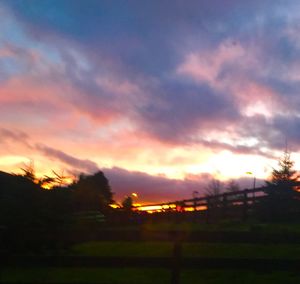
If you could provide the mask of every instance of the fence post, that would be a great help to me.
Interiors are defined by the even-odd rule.
[[[248,217],[248,209],[247,196],[248,198],[247,194],[247,191],[244,191],[243,194],[243,221],[246,221]]]
[[[223,214],[222,214],[223,216],[221,217],[226,218],[227,216],[227,195],[225,192],[222,197],[223,197],[222,200],[223,205],[222,203],[222,208]]]
[[[207,197],[206,200],[206,208],[207,206],[206,213],[206,223],[208,224],[210,223],[211,215],[211,211],[210,213],[211,209],[211,202],[210,197]]]
[[[177,235],[176,237],[173,249],[172,261],[172,265],[171,270],[172,268],[171,275],[171,284],[179,284],[180,282],[181,257],[182,251],[182,245],[180,240]]]

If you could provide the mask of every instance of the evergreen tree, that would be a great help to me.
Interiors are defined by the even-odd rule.
[[[296,192],[299,177],[296,171],[293,169],[294,163],[291,159],[290,153],[286,150],[281,158],[278,163],[278,169],[273,169],[270,181],[266,182],[267,186],[265,191],[268,197],[261,201],[259,209],[261,214],[269,221],[291,221],[299,216],[299,205],[298,192]]]
[[[98,170],[98,172],[92,175],[80,175],[79,180],[69,187],[74,190],[74,199],[76,211],[86,211],[99,210],[103,212],[109,209],[109,205],[112,201],[113,194],[108,180],[102,172]]]
[[[122,208],[126,211],[131,211],[131,210],[133,206],[133,201],[131,196],[126,196],[124,200],[122,202]]]
[[[26,164],[24,168],[21,168],[21,169],[24,173],[20,176],[22,176],[31,181],[35,183],[36,183],[37,178],[36,177],[34,166],[34,164],[33,160],[30,160],[29,164],[27,166]]]
[[[280,190],[292,190],[296,188],[296,185],[299,177],[296,171],[293,169],[294,163],[291,159],[289,151],[285,150],[283,157],[280,159],[278,163],[279,167],[278,169],[273,169],[272,173],[271,180],[266,182],[269,187],[273,187]]]

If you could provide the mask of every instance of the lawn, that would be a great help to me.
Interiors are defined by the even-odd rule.
[[[1,279],[3,283],[93,283],[128,284],[169,283],[171,275],[170,270],[159,268],[152,269],[138,268],[28,268],[7,268],[2,270]],[[241,258],[245,257],[252,258],[300,258],[300,245],[261,245],[239,244],[228,244],[218,243],[214,244],[200,243],[185,243],[182,248],[183,257],[226,257]],[[275,284],[284,283],[300,283],[300,275],[290,272],[281,272],[277,271],[270,273],[253,272],[245,270],[208,270],[186,269],[181,271],[181,278],[180,283],[192,283],[219,284],[228,283],[232,284],[269,283]],[[74,246],[71,252],[72,255],[93,256],[108,256],[157,257],[167,257],[171,256],[173,247],[172,243],[162,242],[88,242]]]
[[[271,273],[261,273],[244,270],[238,270],[240,271],[232,270],[218,270],[200,271],[192,269],[194,270],[186,270],[182,271],[181,276],[181,284],[202,284],[200,283],[209,284],[267,284],[293,284],[300,283],[300,278],[299,273],[285,272],[281,272],[275,271]]]
[[[300,259],[300,245],[276,244],[241,244],[207,243],[187,243],[183,245],[183,255],[186,257],[209,257],[232,258],[256,258],[287,259]]]
[[[143,229],[146,231],[160,231],[181,230],[187,232],[199,232],[203,231],[208,232],[243,232],[253,232],[276,233],[274,234],[283,233],[300,233],[300,223],[261,223],[253,222],[255,223],[247,222],[249,223],[237,222],[233,222],[230,220],[228,221],[222,221],[214,224],[210,224],[193,222],[181,222],[177,223],[171,222],[148,222],[143,225]]]
[[[163,284],[170,283],[170,272],[162,269],[139,269],[127,268],[111,269],[83,268],[77,269],[66,268],[62,269],[56,268],[32,269],[22,269],[12,268],[4,270],[1,274],[1,283],[77,283],[117,284],[148,284],[152,283]],[[241,270],[237,271],[233,270],[203,270],[189,270],[187,269],[182,271],[180,281],[181,284],[199,284],[203,283],[208,284],[260,284],[291,284],[300,283],[300,278],[299,273],[285,272],[261,273],[257,273],[245,270]]]
[[[239,258],[269,258],[296,259],[300,259],[300,245],[276,244],[238,244],[210,243],[183,243],[182,250],[183,257],[206,257]],[[173,244],[168,242],[89,242],[74,246],[71,254],[89,256],[118,256],[147,257],[167,257],[172,255]]]
[[[132,284],[139,283],[137,284],[167,283],[169,282],[170,272],[162,269],[147,269],[125,268],[117,268],[119,269],[109,268],[102,269],[96,268],[48,268],[30,269],[10,268],[2,271],[1,276],[1,283],[83,283],[90,284],[88,283],[115,284]]]
[[[108,241],[104,242],[89,242],[81,244],[75,245],[72,249],[71,253],[76,255],[93,256],[107,256],[111,257],[116,256],[149,257],[167,257],[171,256],[173,245],[172,243],[162,242],[111,242]]]
[[[143,268],[54,268],[26,268],[10,267],[1,270],[1,283],[70,283],[127,284],[170,283],[171,271],[166,269],[160,268],[149,269]],[[203,257],[214,258],[260,258],[283,259],[300,259],[300,245],[278,244],[206,243],[183,243],[182,249],[183,258]],[[279,284],[300,283],[300,277],[299,273],[275,271],[271,273],[254,272],[247,270],[209,270],[185,269],[181,272],[180,284],[191,283],[220,284],[226,283],[235,284],[254,284],[266,283]],[[173,250],[173,242],[141,242],[119,241],[104,241],[102,242],[88,242],[76,245],[66,254],[77,256],[129,257],[171,257]],[[181,230],[187,232],[197,231],[201,233],[207,231],[222,231],[263,232],[267,234],[280,233],[300,233],[300,225],[272,224],[232,224],[224,222],[220,224],[211,225],[190,223],[173,224],[169,223],[148,223],[139,228],[147,234],[156,231],[166,233],[171,230]],[[116,234],[121,233],[124,229],[119,230],[115,228]],[[136,228],[130,227],[129,231]]]

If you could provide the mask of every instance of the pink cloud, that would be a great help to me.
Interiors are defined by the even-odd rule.
[[[219,47],[215,50],[195,51],[187,54],[182,64],[178,66],[177,71],[176,69],[177,74],[182,75],[189,76],[197,81],[203,82],[207,82],[211,84],[219,84],[218,77],[220,73],[223,66],[227,64],[232,64],[238,62],[244,66],[248,65],[252,59],[248,54],[244,47],[238,43],[231,40],[227,40],[219,45]]]

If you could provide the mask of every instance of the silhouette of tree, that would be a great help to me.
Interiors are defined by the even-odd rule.
[[[55,185],[56,181],[56,179],[47,175],[42,176],[44,177],[38,178],[36,175],[35,171],[34,164],[33,160],[29,160],[31,161],[22,168],[21,169],[23,172],[24,173],[20,175],[31,181],[34,183],[38,184],[41,187],[46,188],[50,188]]]
[[[62,170],[61,174],[59,174],[53,170],[52,171],[55,176],[55,180],[58,186],[60,187],[67,184],[69,179],[73,178],[70,176],[68,176],[64,175],[64,171]]]
[[[229,181],[228,182],[226,185],[225,190],[228,192],[236,192],[240,191],[240,187],[238,183],[234,180],[233,179]]]
[[[56,179],[53,177],[49,177],[51,176],[44,175],[42,178],[38,179],[38,184],[43,188],[47,188],[49,189],[56,185]]]
[[[208,184],[206,188],[206,195],[210,197],[212,197],[221,194],[223,186],[220,180],[216,179],[212,179]]]
[[[3,230],[6,237],[4,239],[4,246],[7,251],[33,251],[37,252],[48,248],[49,243],[47,239],[47,235],[55,235],[52,241],[52,246],[58,238],[62,235],[62,229],[66,228],[65,224],[69,224],[72,218],[71,213],[71,191],[67,188],[60,188],[49,190],[44,190],[35,182],[27,176],[16,175],[0,172],[0,230]],[[33,173],[31,170],[27,172]]]
[[[109,204],[113,201],[112,199],[113,195],[107,178],[104,176],[103,172],[99,171],[93,175],[83,175],[85,174],[80,175],[79,179],[73,183],[70,187],[73,191],[75,206],[76,211],[87,211],[94,210],[105,211],[109,208]]]
[[[18,175],[11,175],[0,171],[0,225],[2,223],[9,227],[22,226],[22,227],[31,225],[39,223],[40,215],[39,217],[40,207],[40,198],[41,194],[40,187],[31,180],[26,177]]]
[[[273,169],[272,173],[271,180],[266,182],[269,187],[273,187],[274,189],[283,190],[281,189],[288,190],[292,190],[296,187],[299,176],[295,170],[293,169],[294,163],[291,159],[289,151],[285,150],[285,151],[282,158],[280,159],[278,163],[279,167],[278,169]]]
[[[122,202],[122,208],[126,211],[131,211],[133,205],[133,201],[131,196],[127,196]]]
[[[30,160],[29,164],[25,165],[25,167],[20,169],[24,172],[22,175],[24,177],[33,182],[36,182],[36,177],[35,173],[34,164],[33,160]]]
[[[260,202],[260,209],[264,216],[267,216],[267,219],[271,221],[286,221],[291,220],[297,216],[300,213],[299,208],[299,194],[296,190],[298,186],[297,182],[299,177],[294,169],[293,170],[294,163],[291,159],[290,154],[286,149],[282,157],[278,163],[278,169],[273,169],[270,181],[266,181],[266,187],[265,191],[268,197]]]
[[[212,179],[208,184],[206,188],[206,196],[208,199],[208,208],[211,209],[219,207],[221,199],[219,195],[221,194],[223,186],[220,180],[216,179]]]

